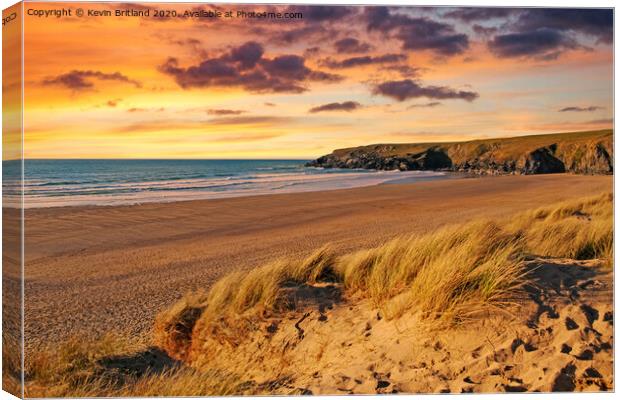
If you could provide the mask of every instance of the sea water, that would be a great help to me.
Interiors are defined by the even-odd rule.
[[[191,200],[342,189],[376,185],[395,182],[409,182],[445,176],[442,172],[422,171],[386,171],[312,168],[303,166],[307,160],[129,160],[74,159],[68,160],[24,160],[24,208],[90,205],[114,205]],[[3,161],[3,186],[5,207],[19,203],[17,198],[21,184],[19,178],[19,161]]]

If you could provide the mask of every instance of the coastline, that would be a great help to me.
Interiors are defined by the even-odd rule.
[[[197,178],[164,177],[160,180],[150,178],[128,182],[118,175],[115,181],[87,182],[56,182],[43,179],[37,180],[31,177],[26,180],[24,203],[24,209],[62,207],[138,205],[152,203],[171,203],[185,201],[206,200],[281,194],[319,192],[366,187],[387,184],[410,183],[432,179],[451,179],[461,174],[443,171],[376,171],[343,169],[339,170],[310,167],[293,172],[263,173],[255,171],[242,174],[219,175]]]
[[[91,206],[30,209],[26,211],[26,244],[28,250],[25,269],[27,305],[26,329],[27,347],[35,347],[63,340],[73,335],[94,337],[113,329],[133,341],[147,342],[155,313],[171,304],[188,291],[207,287],[231,270],[247,270],[280,257],[290,256],[301,257],[326,243],[331,243],[337,251],[351,251],[375,246],[400,235],[429,232],[447,224],[461,223],[479,217],[502,217],[554,202],[612,190],[613,176],[548,175],[510,176],[440,180],[410,184],[384,185],[329,191],[254,196],[220,199],[103,207]]]

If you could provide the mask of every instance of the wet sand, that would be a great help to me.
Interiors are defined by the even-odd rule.
[[[374,246],[401,234],[426,232],[446,224],[463,222],[481,216],[500,217],[550,203],[612,190],[612,176],[563,175],[485,177],[434,181],[331,191],[111,207],[70,207],[26,210],[26,294],[26,345],[31,348],[56,342],[75,335],[87,337],[114,331],[140,342],[148,342],[154,315],[190,290],[207,287],[228,271],[251,268],[282,256],[301,256],[326,243],[332,243],[338,250],[347,251]]]

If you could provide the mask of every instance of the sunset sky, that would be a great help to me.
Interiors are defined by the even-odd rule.
[[[612,10],[418,8],[204,5],[202,10],[301,12],[303,19],[289,19],[89,17],[43,18],[25,15],[25,157],[40,158],[313,158],[339,148],[375,143],[449,141],[607,128],[612,126],[613,105]],[[70,8],[109,10],[132,8],[127,5],[26,3],[24,10]],[[197,5],[159,4],[154,7],[178,12],[200,11]]]

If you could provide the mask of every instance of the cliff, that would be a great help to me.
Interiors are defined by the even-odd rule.
[[[446,143],[392,144],[378,144],[337,150],[308,163],[307,166],[329,168],[355,168],[385,170],[440,170],[466,172],[483,175],[492,174],[536,174],[569,172],[583,174],[613,174],[613,130],[608,130],[564,133]]]

